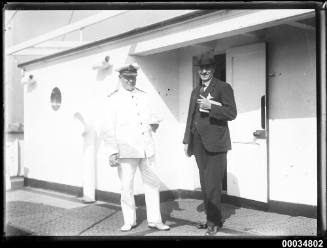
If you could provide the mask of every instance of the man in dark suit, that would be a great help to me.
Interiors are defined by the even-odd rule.
[[[215,61],[212,55],[206,54],[200,58],[198,62],[199,68],[198,72],[201,80],[201,85],[197,86],[192,92],[191,96],[185,133],[183,141],[185,151],[188,156],[194,155],[199,169],[200,181],[206,215],[206,222],[197,224],[197,228],[203,229],[207,229],[205,235],[215,235],[222,226],[221,201],[222,180],[227,166],[227,151],[231,149],[231,143],[228,122],[236,118],[237,111],[232,87],[227,83],[213,77],[215,69]]]

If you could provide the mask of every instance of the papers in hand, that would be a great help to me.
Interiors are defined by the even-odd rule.
[[[209,100],[211,104],[219,106],[221,106],[223,105],[219,102],[213,100]],[[200,108],[199,109],[200,112],[209,113],[209,110]]]

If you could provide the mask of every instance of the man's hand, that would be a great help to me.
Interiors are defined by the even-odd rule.
[[[188,153],[188,144],[185,144],[184,147],[184,151],[186,156],[189,157],[190,157]]]
[[[118,163],[119,159],[119,154],[117,153],[113,154],[109,157],[109,163],[111,167],[114,167],[119,166],[119,161]]]
[[[200,94],[201,99],[197,99],[197,103],[198,103],[200,108],[206,110],[210,110],[211,108],[211,104],[209,100],[209,99],[206,98],[201,95]]]

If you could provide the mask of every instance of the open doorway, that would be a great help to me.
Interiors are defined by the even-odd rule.
[[[219,54],[215,55],[215,70],[214,77],[220,79],[220,80],[225,81],[226,79],[226,55],[225,53],[223,54]]]
[[[215,55],[215,70],[214,77],[223,81],[226,81],[226,55],[225,53],[223,54],[219,54]],[[226,193],[227,191],[227,168],[226,168],[223,180],[222,190]]]

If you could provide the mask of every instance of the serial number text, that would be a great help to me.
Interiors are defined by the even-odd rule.
[[[282,240],[282,247],[316,247],[324,247],[323,244],[323,240]]]

